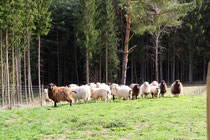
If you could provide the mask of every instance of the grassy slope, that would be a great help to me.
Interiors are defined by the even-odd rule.
[[[104,104],[103,102],[97,104],[93,103],[76,105],[69,107],[69,104],[58,104],[57,108],[50,106],[20,109],[15,109],[11,111],[0,110],[0,139],[15,139],[19,138],[24,139],[30,139],[34,138],[43,139],[49,138],[51,139],[55,138],[60,139],[79,139],[77,138],[92,139],[102,138],[113,139],[156,139],[172,139],[177,138],[190,139],[188,138],[197,139],[206,139],[206,96],[182,96],[178,98],[167,97],[158,99],[142,99],[118,102],[119,101],[112,102],[108,104]]]

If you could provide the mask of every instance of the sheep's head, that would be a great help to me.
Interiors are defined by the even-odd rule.
[[[131,89],[129,92],[128,98],[131,99],[132,99],[132,95],[133,93]]]
[[[177,80],[175,81],[176,85],[180,86],[181,83],[180,80]]]
[[[52,83],[51,83],[49,84],[48,85],[48,90],[51,91],[52,91],[54,86],[56,85]]]
[[[166,83],[165,82],[163,79],[161,82],[162,85]]]
[[[149,86],[149,83],[148,82],[144,82],[144,86]]]

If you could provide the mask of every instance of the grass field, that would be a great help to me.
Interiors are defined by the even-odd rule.
[[[11,111],[5,110],[0,110],[0,139],[162,139],[206,139],[206,98],[205,94],[200,96],[188,96],[172,97],[168,96],[164,98],[154,99],[143,99],[124,101],[120,102],[116,100],[108,104],[102,102],[96,104],[92,102],[88,104],[75,104],[71,107],[67,104],[58,104],[57,108],[50,106],[21,108],[17,108]]]

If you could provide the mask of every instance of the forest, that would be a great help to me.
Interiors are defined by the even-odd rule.
[[[165,80],[169,85],[178,78],[184,83],[206,82],[207,65],[210,57],[210,2],[207,0],[105,0],[4,0],[0,0],[0,56],[1,66],[0,71],[1,103],[3,107],[6,101],[9,104],[14,103],[16,97],[21,104],[24,95],[24,101],[30,102],[34,99],[33,86],[38,86],[40,94],[41,90],[41,85],[46,85],[52,82],[59,86],[64,86],[73,83],[81,85],[92,82],[117,83],[121,84],[142,83],[146,80],[150,82],[154,80],[158,81]],[[7,100],[3,99],[7,96]]]

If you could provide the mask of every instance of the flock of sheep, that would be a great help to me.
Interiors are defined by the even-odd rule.
[[[150,85],[148,82],[144,82],[141,86],[138,84],[131,84],[130,86],[124,85],[120,85],[113,83],[114,84],[96,83],[92,83],[85,85],[79,86],[75,84],[71,84],[67,87],[57,87],[55,84],[51,83],[49,84],[47,89],[44,90],[45,96],[46,94],[45,101],[54,101],[54,106],[56,107],[58,102],[62,101],[66,101],[70,102],[70,106],[72,106],[72,102],[74,101],[76,103],[80,103],[80,100],[83,100],[85,104],[86,103],[92,98],[96,103],[101,99],[105,100],[105,103],[109,102],[112,98],[115,99],[115,95],[120,101],[123,97],[123,99],[134,99],[134,97],[138,97],[145,98],[149,95],[153,97],[151,98],[163,96],[161,97],[163,97],[167,90],[167,85],[163,79],[159,85],[157,81],[153,81]],[[171,93],[175,96],[180,96],[178,95],[182,93],[183,88],[182,84],[180,80],[176,80],[171,86]]]

